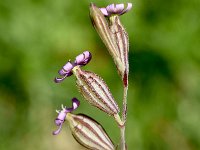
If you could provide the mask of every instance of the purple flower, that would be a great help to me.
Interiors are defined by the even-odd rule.
[[[55,124],[60,127],[55,131],[54,130],[53,135],[56,135],[60,133],[62,126],[65,121],[65,120],[67,113],[69,113],[73,111],[79,107],[80,103],[78,99],[74,98],[72,100],[72,107],[70,108],[66,108],[66,105],[65,108],[62,104],[61,108],[62,106],[62,110],[60,111],[56,111],[58,114],[57,118],[55,120]]]
[[[92,57],[91,53],[88,51],[86,51],[76,57],[75,61],[74,62],[68,61],[58,72],[60,76],[62,76],[61,78],[57,77],[55,78],[55,82],[57,83],[61,82],[67,77],[72,75],[73,73],[72,74],[72,69],[76,66],[84,66],[89,63]]]
[[[121,15],[129,11],[129,9],[130,11],[132,7],[132,3],[127,3],[127,7],[125,8],[124,4],[115,4],[117,5],[113,4],[109,5],[108,6],[104,8],[100,8],[101,12],[105,15],[103,16],[110,16],[114,14]]]
[[[89,63],[92,57],[91,53],[88,51],[86,51],[76,57],[75,62],[76,65],[84,66]]]

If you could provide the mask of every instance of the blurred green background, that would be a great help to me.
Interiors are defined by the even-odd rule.
[[[88,105],[79,94],[76,88],[74,76],[70,77],[60,84],[55,84],[53,81],[54,77],[59,76],[57,72],[68,59],[73,59],[85,50],[90,50],[93,55],[93,60],[83,69],[93,71],[101,76],[109,86],[115,98],[121,107],[122,93],[122,85],[112,60],[105,47],[91,24],[89,16],[89,0],[56,0],[0,0],[0,121],[0,149],[3,150],[70,150],[85,149],[80,147],[73,138],[66,123],[64,125],[62,132],[56,136],[52,136],[52,131],[58,128],[53,123],[57,115],[55,110],[60,108],[61,103],[71,107],[71,98],[74,96],[81,100],[81,105],[75,113],[84,113],[94,118],[103,125],[115,143],[119,141],[119,131],[116,124],[111,117]],[[199,8],[200,4],[200,0],[130,0],[134,6],[130,12],[122,16],[121,19],[129,34],[130,42],[130,81],[128,101],[128,113],[127,132],[126,137],[129,150],[150,150],[154,149],[159,150],[200,150],[200,53],[199,49],[200,45],[200,13]],[[123,1],[112,0],[102,1],[95,0],[94,2],[99,6],[105,6],[113,2],[118,3]]]

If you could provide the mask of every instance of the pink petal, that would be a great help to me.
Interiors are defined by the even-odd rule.
[[[100,8],[100,9],[104,16],[109,16],[108,12],[107,12],[106,8]]]
[[[132,7],[132,3],[127,3],[127,8],[122,11],[120,15],[121,15],[129,11],[129,9],[130,11]]]
[[[124,9],[124,4],[116,4],[116,8],[115,6],[116,10],[115,14],[116,13],[117,14],[121,14],[121,13]]]

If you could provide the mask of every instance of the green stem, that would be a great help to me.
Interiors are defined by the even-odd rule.
[[[120,128],[121,140],[120,138],[121,142],[120,144],[121,150],[126,150],[126,146],[125,137],[125,123],[123,127],[122,125]]]
[[[122,116],[122,120],[125,124],[126,121],[127,115],[127,98],[128,86],[124,86],[124,90],[123,101],[123,107]]]
[[[127,116],[127,95],[128,87],[126,86],[124,86],[124,91],[123,102],[123,106],[122,117],[120,118],[119,114],[115,114],[114,117],[120,129],[120,150],[127,150],[126,146],[125,133],[126,118]]]
[[[122,122],[124,123],[123,126],[120,127],[120,128],[121,140],[120,138],[121,142],[121,150],[126,150],[125,133],[126,122],[127,114],[127,98],[128,86],[124,86],[124,92],[123,99],[123,103],[122,118]]]

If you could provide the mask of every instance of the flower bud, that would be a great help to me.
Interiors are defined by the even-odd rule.
[[[77,86],[80,92],[87,101],[92,105],[96,107],[110,115],[114,115],[118,113],[119,111],[118,105],[116,103],[108,87],[101,77],[100,77],[94,73],[87,71],[81,70],[79,66],[77,66],[72,69],[72,70],[77,79],[76,84],[77,82]]]
[[[68,113],[66,117],[67,122],[68,121],[72,134],[77,141],[79,143],[85,147],[92,150],[113,150],[115,149],[114,145],[109,137],[101,125],[96,121],[88,116],[81,114],[76,115],[74,114]]]

